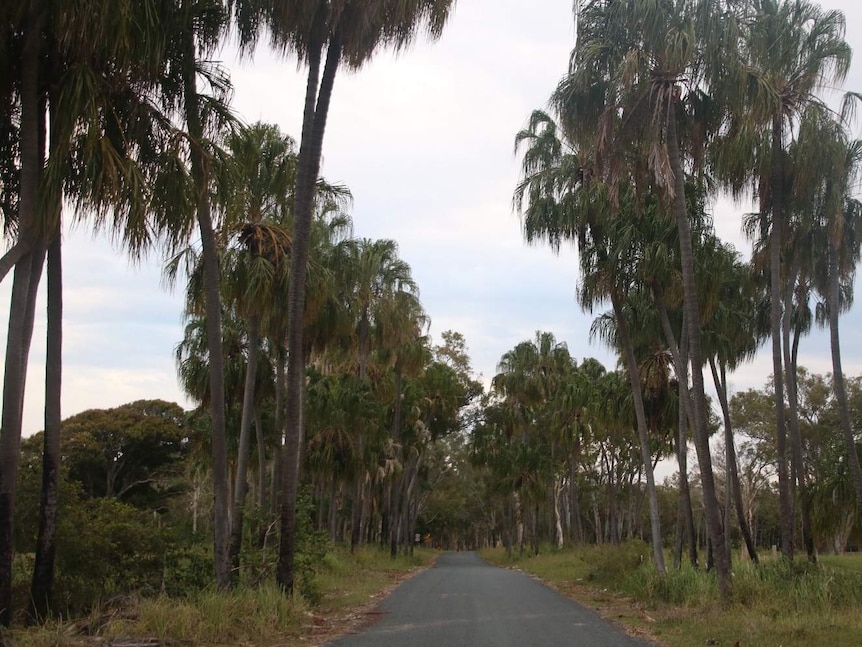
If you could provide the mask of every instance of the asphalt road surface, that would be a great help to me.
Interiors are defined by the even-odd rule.
[[[490,566],[473,553],[445,553],[438,558],[436,565],[402,584],[382,602],[380,620],[356,634],[346,636],[332,643],[332,647],[589,647],[643,647],[653,644],[629,637],[588,610],[520,572]]]

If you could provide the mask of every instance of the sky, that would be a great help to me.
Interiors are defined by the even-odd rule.
[[[511,199],[520,171],[513,140],[533,109],[542,108],[566,69],[575,38],[571,0],[460,0],[440,41],[421,40],[400,55],[381,54],[359,72],[337,76],[327,127],[321,172],[329,181],[346,184],[353,193],[354,236],[396,240],[401,258],[410,264],[436,340],[448,328],[464,334],[475,371],[487,382],[494,374],[501,355],[539,330],[554,332],[576,358],[595,357],[611,369],[617,360],[599,341],[589,342],[589,327],[596,314],[582,313],[575,302],[578,257],[570,247],[555,256],[547,246],[526,247]],[[64,236],[65,285],[63,418],[86,409],[111,407],[139,399],[160,398],[192,407],[177,383],[173,350],[182,337],[182,291],[168,292],[161,279],[163,260],[157,253],[134,265],[111,240],[82,226],[70,226]],[[305,71],[262,47],[251,59],[239,60],[229,46],[219,56],[230,69],[234,87],[233,108],[246,123],[261,120],[278,124],[283,131],[299,139],[305,83]],[[45,320],[43,292],[37,315],[25,403],[24,433],[29,436],[42,428]],[[858,306],[841,319],[845,374],[862,374],[862,307]],[[712,206],[716,231],[747,257],[749,247],[740,234],[741,214],[751,208],[724,200]],[[762,387],[772,370],[768,347],[729,378],[732,391]],[[820,331],[801,341],[800,364],[819,374],[832,371],[827,335]],[[852,0],[828,0],[820,5],[845,12],[848,40],[855,52],[862,52],[862,9]],[[7,324],[11,274],[0,288],[0,324]],[[862,60],[856,60],[844,88],[862,91]]]

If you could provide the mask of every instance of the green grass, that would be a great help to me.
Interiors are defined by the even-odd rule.
[[[686,567],[659,578],[649,560],[649,547],[642,543],[619,546],[582,547],[575,550],[547,551],[538,556],[508,562],[502,549],[482,553],[488,561],[502,565],[513,565],[542,579],[566,594],[601,612],[607,617],[626,626],[630,632],[651,637],[667,647],[685,647],[702,645],[812,647],[826,645],[830,647],[858,646],[862,640],[862,556],[856,555],[823,558],[817,567],[800,560],[792,565],[768,560],[758,568],[742,561],[735,564],[733,580],[733,600],[725,605],[719,603],[714,575]]]
[[[63,645],[100,645],[113,639],[133,637],[184,643],[188,645],[277,645],[284,646],[317,644],[344,629],[348,618],[355,618],[359,607],[372,605],[383,592],[418,568],[429,565],[438,553],[420,548],[413,557],[402,557],[392,560],[387,553],[371,548],[364,548],[351,555],[348,550],[339,547],[329,549],[313,580],[301,584],[311,595],[290,597],[283,595],[272,581],[256,588],[240,587],[226,593],[207,590],[179,599],[162,596],[151,598],[129,597],[107,608],[94,610],[88,618],[66,623],[50,622],[35,628],[13,630],[11,637],[19,647],[53,647]]]

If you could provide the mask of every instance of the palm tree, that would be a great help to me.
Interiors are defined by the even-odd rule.
[[[134,255],[153,241],[147,232],[159,231],[159,224],[144,219],[147,212],[139,161],[162,128],[149,100],[152,85],[150,60],[159,36],[149,9],[136,4],[129,12],[97,12],[94,17],[91,3],[65,2],[61,17],[50,12],[44,3],[19,3],[6,15],[1,46],[7,64],[17,58],[22,63],[5,66],[2,85],[10,104],[6,117],[19,110],[21,117],[15,134],[12,119],[4,119],[4,141],[12,147],[4,150],[3,167],[8,173],[12,160],[20,161],[20,182],[4,175],[6,230],[17,232],[17,242],[3,260],[2,276],[15,263],[18,289],[13,288],[4,390],[2,457],[4,467],[0,483],[4,515],[13,509],[17,448],[20,437],[20,405],[12,400],[24,396],[24,381],[31,334],[29,329],[46,248],[51,247],[53,287],[50,291],[50,367],[48,373],[43,523],[32,591],[33,614],[43,616],[51,597],[54,502],[55,451],[59,401],[61,326],[58,318],[61,310],[59,234],[62,201],[75,205],[78,217],[94,215],[97,227],[110,226]],[[5,560],[0,568],[0,600],[5,600],[7,585]],[[7,622],[8,605],[0,601],[0,621]],[[3,558],[12,553],[5,545],[5,532],[0,543]],[[11,38],[11,31],[21,31],[23,39]],[[16,87],[19,104],[12,99]],[[11,520],[2,527],[11,529]]]
[[[247,335],[246,371],[231,521],[231,536],[228,553],[234,568],[238,567],[242,536],[245,500],[248,488],[246,477],[248,467],[251,427],[257,409],[255,387],[258,377],[258,360],[261,338],[261,322],[274,300],[275,274],[287,265],[287,250],[289,243],[284,225],[288,222],[294,178],[295,158],[292,139],[281,134],[277,127],[258,123],[241,129],[228,138],[227,147],[230,152],[233,171],[228,177],[225,211],[225,226],[238,232],[239,241],[244,249],[237,257],[238,265],[228,269],[223,280],[233,287],[233,299],[246,321]]]
[[[212,429],[212,472],[214,496],[214,562],[216,585],[222,590],[230,587],[232,578],[229,554],[229,489],[227,467],[224,372],[221,331],[221,304],[219,274],[219,253],[210,194],[213,181],[211,168],[216,151],[209,138],[224,129],[230,117],[224,103],[229,91],[229,81],[223,70],[216,65],[204,62],[199,55],[213,50],[220,42],[226,28],[227,10],[219,0],[200,2],[183,0],[167,6],[168,14],[163,19],[171,26],[164,64],[162,92],[169,106],[177,107],[186,129],[187,159],[179,161],[177,165],[190,181],[190,207],[197,223],[201,239],[203,284],[209,365],[209,398]],[[214,94],[206,95],[198,90],[201,78]]]
[[[840,425],[847,454],[847,463],[856,496],[857,508],[862,510],[862,470],[859,465],[857,446],[850,419],[845,381],[842,367],[839,328],[839,314],[849,308],[852,302],[852,288],[860,255],[860,241],[859,232],[862,215],[862,205],[849,195],[856,183],[862,166],[862,141],[849,139],[843,125],[818,110],[811,110],[801,128],[812,130],[807,139],[818,144],[807,151],[812,157],[807,168],[818,169],[814,179],[814,209],[819,218],[817,224],[825,235],[826,244],[821,246],[819,266],[814,273],[815,288],[821,295],[826,306],[818,309],[818,320],[828,319],[833,371],[833,388],[838,408]]]
[[[427,329],[430,321],[416,295],[406,291],[399,291],[394,293],[379,313],[376,334],[381,360],[392,368],[394,387],[390,433],[396,461],[402,466],[402,472],[394,475],[390,482],[389,539],[391,557],[397,556],[397,546],[402,543],[409,545],[410,541],[407,532],[409,523],[408,514],[409,506],[408,489],[412,475],[412,462],[408,466],[406,458],[413,455],[404,451],[403,434],[404,418],[403,403],[405,378],[417,378],[428,363]]]
[[[772,341],[773,375],[776,413],[779,484],[782,525],[782,553],[788,560],[793,558],[793,520],[788,469],[782,343],[781,262],[786,214],[787,154],[790,133],[807,106],[822,103],[817,94],[820,89],[840,84],[846,76],[852,53],[844,39],[845,19],[839,11],[827,11],[805,0],[752,0],[740,17],[741,35],[739,72],[726,74],[729,82],[747,90],[730,112],[731,120],[728,130],[732,142],[722,152],[719,169],[734,191],[740,192],[747,185],[753,185],[760,197],[761,211],[770,214],[770,325]],[[728,92],[731,101],[739,92]],[[751,164],[752,155],[756,155],[758,164]],[[756,177],[750,174],[751,167],[757,169]]]
[[[730,510],[735,506],[738,524],[751,560],[758,564],[758,557],[743,505],[729,405],[727,371],[736,369],[740,364],[753,356],[757,349],[756,328],[756,306],[749,268],[741,264],[734,249],[711,237],[705,240],[699,255],[702,265],[701,280],[706,308],[703,318],[707,322],[703,331],[704,346],[724,420],[725,466],[726,470],[725,531],[729,548]]]
[[[522,206],[525,198],[529,201],[523,212],[523,227],[527,243],[540,240],[549,243],[556,253],[562,241],[577,240],[583,277],[577,296],[583,308],[590,309],[603,299],[610,299],[617,319],[618,331],[632,389],[643,463],[647,480],[654,559],[658,572],[665,573],[658,506],[652,470],[648,434],[640,388],[637,363],[622,309],[626,291],[633,281],[632,239],[616,241],[612,233],[621,234],[627,226],[627,209],[634,209],[634,197],[627,194],[618,196],[616,206],[608,195],[607,186],[593,176],[593,168],[571,143],[567,145],[558,137],[556,123],[545,113],[536,110],[531,117],[528,127],[516,136],[516,148],[526,142],[528,147],[524,155],[522,169],[523,179],[516,189],[514,198],[516,207]],[[606,213],[615,214],[610,220],[604,221]]]
[[[703,110],[707,99],[699,87],[704,67],[716,40],[722,37],[718,12],[710,3],[700,7],[687,0],[663,3],[595,1],[581,7],[578,16],[578,41],[572,56],[570,73],[561,83],[553,99],[574,141],[593,141],[599,172],[608,179],[613,196],[621,182],[633,178],[636,194],[641,192],[649,168],[677,223],[689,350],[692,365],[698,369],[692,372],[693,433],[701,474],[710,539],[717,550],[720,590],[724,598],[730,593],[730,572],[725,556],[722,526],[717,502],[708,439],[707,410],[702,371],[698,297],[695,278],[691,228],[686,207],[685,179],[678,122],[684,108]],[[711,33],[695,21],[705,17],[710,23]],[[633,169],[626,168],[632,153],[638,157]],[[711,124],[705,119],[700,128],[708,133]]]
[[[288,318],[287,349],[288,353],[287,402],[284,487],[280,553],[277,579],[281,587],[288,591],[293,590],[296,522],[295,505],[299,474],[301,427],[301,406],[305,369],[303,334],[303,316],[314,191],[319,171],[325,128],[336,74],[342,63],[357,69],[380,48],[389,47],[400,49],[408,45],[422,26],[433,37],[439,37],[453,5],[453,0],[378,0],[374,2],[306,0],[301,3],[276,3],[275,11],[266,17],[276,42],[297,51],[309,68],[294,200],[294,219],[287,314]],[[322,75],[320,69],[325,45],[326,59]]]
[[[372,348],[372,327],[379,323],[383,324],[381,313],[400,292],[416,295],[417,289],[411,276],[409,265],[397,256],[397,245],[394,241],[362,239],[348,245],[349,255],[347,273],[352,283],[349,288],[352,297],[349,301],[354,317],[358,359],[358,378],[365,382]],[[353,527],[350,547],[355,548],[360,538],[362,499],[364,477],[360,474],[356,484],[353,511]],[[364,452],[364,438],[359,436],[359,454]]]
[[[0,525],[0,624],[7,626],[11,623],[13,530],[14,507],[23,411],[24,387],[35,305],[35,291],[41,270],[43,255],[38,249],[39,240],[36,234],[39,217],[38,196],[43,158],[39,143],[44,132],[44,116],[40,114],[40,82],[38,69],[41,55],[42,26],[47,12],[35,2],[27,8],[21,55],[20,102],[20,147],[21,167],[18,202],[17,225],[19,238],[29,250],[15,264],[9,319],[4,375],[2,419],[0,425]]]

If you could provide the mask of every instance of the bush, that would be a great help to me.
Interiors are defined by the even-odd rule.
[[[192,596],[205,589],[213,583],[214,573],[214,564],[212,544],[195,543],[187,545],[181,545],[177,542],[173,542],[165,555],[162,588],[162,593],[170,597],[181,598]]]
[[[165,531],[158,527],[151,515],[112,499],[93,499],[64,506],[57,532],[57,576],[55,590],[56,609],[65,615],[86,612],[107,598],[134,592],[153,594],[161,589],[167,544]]]
[[[651,547],[644,542],[634,541],[619,545],[606,544],[595,547],[587,553],[586,559],[589,569],[587,580],[605,584],[617,582],[623,579],[643,565],[650,563]]]

